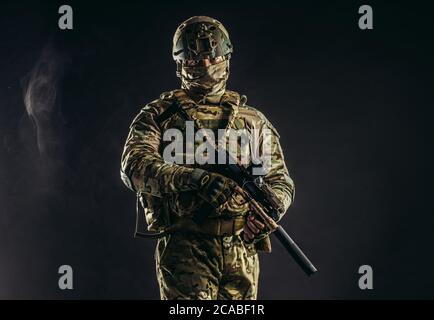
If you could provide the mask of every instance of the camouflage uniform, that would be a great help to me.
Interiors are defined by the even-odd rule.
[[[157,276],[160,287],[160,294],[162,299],[200,299],[237,300],[256,299],[258,282],[259,270],[258,256],[255,249],[250,245],[245,245],[239,236],[227,237],[177,232],[159,240],[156,251]]]
[[[180,89],[162,94],[160,98],[145,105],[132,123],[122,156],[121,171],[124,182],[137,193],[143,206],[149,231],[161,231],[171,227],[178,226],[172,233],[158,240],[155,254],[157,274],[162,299],[256,299],[258,286],[259,266],[257,251],[263,249],[270,249],[268,237],[254,244],[248,244],[241,240],[240,236],[249,208],[245,201],[234,194],[225,205],[223,214],[210,214],[202,223],[195,223],[192,219],[203,207],[204,201],[191,186],[191,176],[194,168],[200,167],[210,170],[206,165],[168,163],[162,158],[163,151],[169,142],[163,141],[163,133],[170,128],[175,128],[185,133],[185,120],[177,113],[160,122],[159,117],[175,102],[203,127],[215,130],[221,128],[238,130],[243,128],[248,131],[270,129],[272,133],[271,142],[271,169],[264,177],[264,181],[270,185],[286,210],[291,204],[294,194],[294,185],[288,173],[280,146],[278,133],[261,112],[246,105],[246,98],[224,88],[217,104],[204,99],[195,99],[189,90]]]

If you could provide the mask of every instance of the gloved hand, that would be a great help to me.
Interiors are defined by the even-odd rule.
[[[222,175],[200,169],[194,169],[192,173],[192,182],[196,187],[198,191],[198,195],[216,209],[219,208],[222,204],[226,203],[234,192],[234,189],[237,184],[231,179],[227,178]]]

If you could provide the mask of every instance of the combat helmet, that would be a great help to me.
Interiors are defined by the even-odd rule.
[[[226,29],[218,20],[205,16],[194,16],[183,22],[176,30],[173,40],[173,48],[172,53],[173,59],[178,63],[187,60],[216,59],[216,57],[223,56],[229,59],[230,55],[233,51],[233,47]]]

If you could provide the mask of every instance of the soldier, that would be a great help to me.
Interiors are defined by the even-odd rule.
[[[181,80],[181,89],[164,93],[157,99],[144,106],[132,122],[121,160],[121,175],[125,184],[137,194],[143,207],[149,231],[167,231],[166,235],[158,240],[155,254],[157,277],[159,283],[161,299],[257,299],[259,264],[257,250],[271,251],[269,238],[262,222],[249,212],[249,204],[234,190],[236,183],[231,179],[215,172],[212,165],[193,163],[170,163],[163,158],[164,148],[170,143],[163,137],[166,130],[174,128],[186,131],[186,121],[176,112],[171,112],[171,106],[178,104],[201,128],[213,130],[224,129],[271,131],[271,161],[270,170],[263,178],[270,186],[286,211],[292,202],[294,195],[294,185],[288,173],[280,145],[278,133],[262,113],[246,104],[246,97],[225,89],[229,74],[229,63],[233,49],[228,33],[221,23],[211,17],[197,16],[184,21],[177,29],[173,41],[173,57],[177,66],[177,75]],[[206,218],[199,222],[193,219],[207,209]]]

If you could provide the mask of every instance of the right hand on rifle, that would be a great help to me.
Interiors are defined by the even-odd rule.
[[[233,180],[222,175],[204,170],[200,169],[194,169],[192,176],[192,181],[198,191],[198,195],[216,209],[227,202],[230,198],[234,192],[235,188],[237,185]]]

